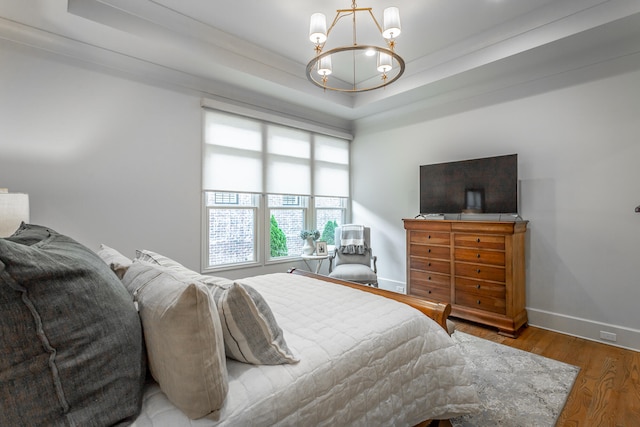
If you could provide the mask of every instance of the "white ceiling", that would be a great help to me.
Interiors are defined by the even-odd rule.
[[[360,0],[357,7],[371,7],[379,22],[385,6],[396,6],[400,9],[403,32],[397,40],[396,50],[407,62],[405,74],[400,80],[384,89],[358,94],[325,92],[306,80],[305,67],[313,55],[313,46],[308,39],[309,16],[315,12],[323,12],[331,22],[336,10],[352,6],[347,0],[232,0],[0,0],[0,38],[60,53],[65,56],[93,63],[196,91],[276,108],[286,104],[292,112],[299,108],[302,116],[310,112],[352,120],[436,98],[443,99],[445,94],[484,86],[493,88],[514,82],[511,71],[517,71],[520,79],[534,79],[545,73],[556,73],[604,59],[603,55],[618,56],[640,52],[640,4],[640,0]],[[338,30],[331,36],[341,37]]]

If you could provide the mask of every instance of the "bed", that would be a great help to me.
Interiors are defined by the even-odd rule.
[[[254,288],[264,296],[285,333],[287,342],[299,355],[300,363],[271,366],[254,366],[228,359],[229,389],[224,406],[219,412],[198,420],[190,420],[170,402],[156,383],[147,384],[141,414],[133,425],[140,427],[171,425],[212,426],[234,426],[241,425],[270,426],[278,425],[413,426],[429,420],[445,419],[477,410],[476,392],[469,380],[464,362],[445,329],[449,305],[433,303],[381,290],[332,279],[298,270],[288,273],[277,273],[246,278],[235,281]],[[398,302],[383,296],[405,300]],[[425,313],[432,315],[437,321],[427,317]]]
[[[28,320],[36,311],[43,325],[38,336],[46,335],[56,352],[48,352],[44,372],[64,356],[65,337],[58,338],[48,331],[47,315],[36,295],[29,295],[28,266],[14,260],[27,258],[35,263],[43,251],[50,262],[67,264],[77,270],[80,261],[67,255],[78,251],[91,268],[82,267],[83,274],[97,270],[118,297],[116,307],[127,306],[127,311],[110,320],[116,333],[125,334],[128,339],[113,352],[97,351],[87,337],[73,338],[74,359],[97,359],[92,378],[81,377],[85,391],[66,390],[66,375],[76,375],[78,369],[59,363],[57,388],[47,383],[31,393],[4,390],[0,396],[0,421],[26,425],[38,417],[53,425],[96,425],[129,424],[137,427],[164,426],[266,426],[283,425],[415,426],[430,420],[446,419],[479,410],[477,395],[463,359],[445,329],[449,306],[298,271],[261,275],[233,281],[192,272],[176,262],[149,251],[139,251],[132,260],[103,245],[97,255],[71,239],[44,227],[24,225],[23,231],[9,244],[0,240],[0,278],[23,293],[15,301],[16,312]],[[228,357],[236,351],[227,347],[228,336],[220,313],[221,326],[203,335],[199,317],[190,331],[183,317],[173,317],[163,325],[151,327],[147,307],[158,307],[146,295],[163,289],[152,281],[164,275],[183,284],[180,292],[192,291],[198,309],[181,310],[179,316],[191,316],[204,305],[210,312],[230,310],[224,303],[210,295],[235,289],[252,290],[246,295],[259,298],[268,315],[279,333],[276,347],[286,360],[245,363]],[[203,398],[212,388],[220,395],[204,412],[192,412],[191,401]],[[201,354],[190,350],[190,341],[196,339],[218,357],[208,357],[204,369],[190,369],[202,362]],[[67,407],[43,414],[41,405],[32,405],[35,397],[54,406],[64,393]],[[94,299],[90,298],[70,307],[70,316],[86,308],[95,317]],[[102,293],[96,307],[110,307],[104,281],[94,288]],[[218,371],[206,389],[198,388],[201,377],[207,377],[213,363]],[[110,386],[118,384],[108,407],[101,405]],[[128,358],[119,366],[102,366],[126,353]],[[110,376],[98,386],[101,399],[97,399],[91,382]],[[83,297],[95,282],[93,278],[79,286]],[[139,331],[129,308],[139,311]],[[26,297],[33,300],[29,310],[21,310]],[[0,364],[0,375],[15,371],[15,362],[10,371]],[[65,301],[73,298],[73,290],[65,289]],[[191,371],[174,371],[183,363]],[[173,304],[180,298],[163,294]],[[71,274],[52,275],[70,280]],[[161,307],[162,316],[166,316],[167,307]],[[138,344],[143,335],[146,346]],[[106,326],[100,322],[101,335]],[[167,341],[172,336],[178,341]]]

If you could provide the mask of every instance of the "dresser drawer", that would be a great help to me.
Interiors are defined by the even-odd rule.
[[[475,264],[459,262],[455,262],[455,276],[462,276],[474,279],[483,280],[489,280],[499,282],[505,282],[505,268],[480,264]]]
[[[419,258],[412,256],[410,258],[410,268],[413,269],[446,274],[450,274],[450,261],[440,260],[432,260],[424,258]]]
[[[506,301],[503,299],[495,298],[487,296],[481,296],[465,292],[456,292],[455,303],[456,304],[481,310],[488,311],[500,314],[506,314]]]
[[[485,264],[504,266],[505,264],[505,253],[501,251],[491,251],[480,249],[467,249],[455,248],[454,252],[455,260],[460,261],[464,261]]]
[[[505,250],[505,237],[498,235],[466,234],[462,233],[456,233],[454,236],[454,243],[456,247],[464,247]]]
[[[410,244],[410,250],[411,256],[422,257],[430,259],[439,259],[450,260],[450,248],[447,246],[435,246],[415,244]]]
[[[433,301],[449,303],[451,302],[450,289],[450,284],[448,283],[445,285],[438,283],[425,281],[418,278],[410,280],[410,291],[412,295],[428,299]]]
[[[444,232],[418,231],[412,231],[410,234],[410,243],[434,244],[435,245],[450,245],[450,233]]]
[[[417,270],[410,270],[410,279],[412,284],[417,282],[425,284],[445,286],[449,289],[451,289],[451,279],[450,275]]]
[[[455,287],[456,295],[460,293],[474,294],[480,296],[487,296],[499,299],[506,299],[506,285],[499,283],[478,281],[460,277],[455,277]]]

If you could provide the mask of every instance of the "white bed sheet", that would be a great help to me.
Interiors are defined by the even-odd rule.
[[[228,360],[229,390],[224,406],[216,415],[198,420],[190,420],[169,402],[156,384],[147,385],[141,414],[134,423],[135,427],[183,426],[276,426],[411,426],[427,419],[445,419],[479,410],[478,398],[463,358],[446,332],[431,319],[407,305],[368,293],[306,277],[283,273],[277,273],[238,280],[259,290],[269,303],[290,347],[300,356],[300,362],[292,365],[255,366]]]

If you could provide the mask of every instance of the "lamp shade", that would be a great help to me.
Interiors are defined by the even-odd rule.
[[[29,222],[29,199],[27,194],[15,193],[0,193],[0,237],[7,237],[13,234],[18,228],[22,221]]]
[[[310,21],[310,25],[309,38],[311,42],[316,44],[320,44],[324,43],[327,39],[327,33],[326,16],[321,13],[315,13],[311,15]]]
[[[401,32],[401,26],[399,13],[399,9],[396,7],[389,7],[384,10],[383,19],[383,29],[382,36],[386,39],[391,39],[395,38],[399,36]]]
[[[393,68],[392,61],[392,56],[388,54],[383,52],[379,52],[378,55],[377,66],[377,70],[382,73],[385,73],[389,71]]]
[[[332,72],[332,64],[331,55],[327,55],[329,56],[322,57],[319,62],[318,67],[318,74],[325,76],[330,75]]]

